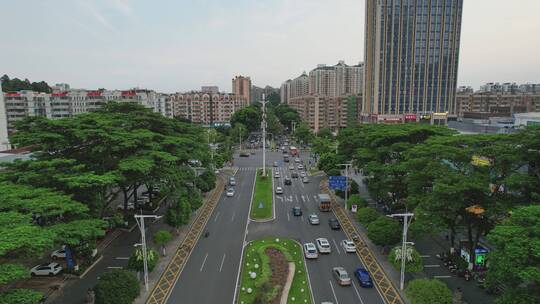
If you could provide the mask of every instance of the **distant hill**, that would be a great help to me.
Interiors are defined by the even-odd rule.
[[[2,86],[2,92],[14,92],[24,90],[29,90],[46,93],[51,93],[52,91],[51,87],[47,83],[43,81],[39,82],[31,82],[27,79],[23,80],[16,78],[10,79],[8,75],[3,75],[0,79]]]

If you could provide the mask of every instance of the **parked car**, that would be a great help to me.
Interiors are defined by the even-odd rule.
[[[61,265],[55,262],[50,262],[52,263],[47,263],[38,265],[34,267],[30,270],[30,274],[33,276],[52,276],[56,275],[62,271],[63,269]]]
[[[298,173],[296,172],[292,172],[291,175],[292,178],[298,178]]]
[[[234,190],[235,189],[231,187],[231,188],[228,189],[226,193],[226,196],[229,197],[233,197],[235,192]]]
[[[135,204],[132,202],[128,202],[127,206],[127,210],[134,210],[135,208]],[[120,203],[122,204],[117,205],[117,209],[120,210],[124,210],[125,208],[125,207],[124,203]]]
[[[62,248],[54,251],[51,254],[51,258],[54,260],[58,259],[62,259],[66,258],[66,253],[65,246],[62,246]]]
[[[331,229],[334,230],[339,230],[340,228],[340,224],[338,220],[334,218],[330,218],[328,222]]]
[[[298,206],[296,206],[292,208],[292,212],[294,216],[302,216],[302,211],[300,207]]]
[[[292,183],[292,182],[291,178],[287,177],[285,177],[284,182],[285,185],[291,185]]]
[[[304,247],[304,253],[306,258],[309,259],[316,259],[318,256],[317,250],[316,246],[312,243],[305,243],[303,247]]]
[[[342,240],[341,245],[344,251],[348,253],[355,253],[356,251],[356,247],[354,243],[350,240]]]
[[[236,185],[236,182],[234,177],[230,177],[229,180],[229,185],[234,186]]]
[[[283,194],[283,188],[278,186],[277,188],[276,186],[275,193],[278,194]]]
[[[331,253],[331,248],[330,244],[326,238],[319,238],[317,239],[316,240],[316,245],[319,252],[320,253]]]
[[[320,220],[318,216],[319,215],[314,214],[310,214],[308,217],[309,223],[313,225],[317,225],[320,224]]]
[[[342,267],[334,267],[332,270],[333,274],[339,285],[346,286],[352,285],[351,284],[351,279],[346,270]]]
[[[309,178],[306,176],[305,175],[302,179],[302,182],[305,183],[309,183]]]
[[[365,268],[361,267],[360,267],[356,269],[354,273],[355,277],[358,279],[360,287],[369,288],[373,287],[373,283],[369,273]]]

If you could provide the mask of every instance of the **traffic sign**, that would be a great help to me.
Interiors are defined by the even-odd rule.
[[[343,191],[345,191],[347,187],[347,178],[344,176],[330,176],[329,179],[329,188],[332,189],[337,189]]]

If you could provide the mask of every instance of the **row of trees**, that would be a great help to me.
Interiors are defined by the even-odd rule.
[[[37,117],[31,117],[17,124],[17,132],[10,138],[13,144],[19,147],[32,147],[32,159],[8,165],[0,174],[0,257],[3,261],[0,267],[0,302],[14,294],[20,295],[21,299],[34,291],[10,290],[16,281],[28,277],[30,261],[47,255],[52,249],[68,244],[75,252],[75,257],[81,257],[81,248],[96,248],[92,243],[103,234],[108,223],[100,219],[113,213],[116,208],[114,202],[120,193],[124,194],[123,209],[128,210],[128,200],[137,200],[137,189],[144,185],[148,190],[158,187],[163,195],[168,195],[173,206],[167,214],[167,222],[176,227],[187,221],[191,212],[203,204],[199,191],[207,191],[214,187],[215,175],[209,168],[199,177],[189,164],[195,160],[205,167],[210,166],[211,156],[207,143],[207,131],[189,123],[163,117],[137,104],[112,102],[95,112],[79,115],[73,118],[54,120]]]
[[[0,79],[2,86],[2,92],[15,92],[23,90],[29,90],[39,92],[47,93],[51,93],[52,90],[47,83],[43,81],[39,82],[31,82],[27,79],[21,80],[17,78],[10,79],[8,75],[3,75]]]
[[[338,137],[339,146],[337,155],[327,152],[321,156],[319,164],[331,171],[339,163],[352,159],[357,167],[362,169],[371,196],[392,212],[407,210],[415,213],[415,220],[410,228],[414,237],[448,231],[452,246],[457,248],[456,237],[458,230],[464,230],[472,260],[480,238],[485,235],[496,247],[489,258],[488,284],[505,283],[508,287],[498,302],[509,303],[509,298],[518,303],[536,303],[529,299],[537,299],[540,289],[540,263],[531,243],[537,242],[540,229],[537,206],[527,207],[537,203],[540,196],[540,128],[529,128],[513,135],[459,135],[448,128],[411,124],[398,126],[386,125],[360,125],[343,130]],[[374,228],[392,224],[374,223],[390,219],[377,219],[373,212],[361,210],[363,220],[373,221],[369,226],[370,239],[381,232]],[[509,237],[515,237],[511,243]]]

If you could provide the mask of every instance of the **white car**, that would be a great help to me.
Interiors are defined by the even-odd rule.
[[[355,253],[356,251],[356,247],[354,243],[350,240],[342,240],[341,245],[344,251],[348,253]]]
[[[317,238],[316,241],[317,248],[320,254],[321,253],[331,253],[331,248],[330,244],[326,238]]]
[[[51,258],[54,260],[58,259],[62,259],[66,258],[66,253],[65,246],[64,246],[60,249],[56,250],[51,253]]]
[[[300,177],[305,178],[303,177],[307,177],[306,173],[303,171],[300,172]]]
[[[236,182],[234,177],[230,177],[229,181],[229,185],[233,186],[236,185]]]
[[[294,165],[289,165],[289,170],[294,170]]]
[[[319,225],[320,223],[320,222],[319,218],[317,214],[310,214],[308,217],[309,223],[313,225]]]
[[[305,167],[301,164],[300,164],[297,166],[298,170],[303,170],[304,168]]]
[[[301,162],[300,158],[296,157],[295,160],[296,163],[300,163]]]
[[[280,178],[280,173],[278,170],[276,173],[275,171],[274,177],[276,178]]]
[[[283,188],[279,186],[277,188],[276,186],[275,193],[278,194],[283,194]]]
[[[311,243],[305,243],[303,247],[304,247],[304,253],[306,258],[309,259],[314,259],[318,258],[317,248],[316,248],[315,244]]]
[[[52,276],[57,274],[61,272],[63,269],[59,264],[55,262],[50,262],[52,263],[47,263],[39,265],[36,266],[31,269],[30,272],[32,276]]]
[[[226,196],[229,197],[233,197],[234,195],[234,190],[233,188],[229,188],[227,191]]]
[[[305,175],[302,179],[303,183],[309,183],[309,178],[306,176]]]

